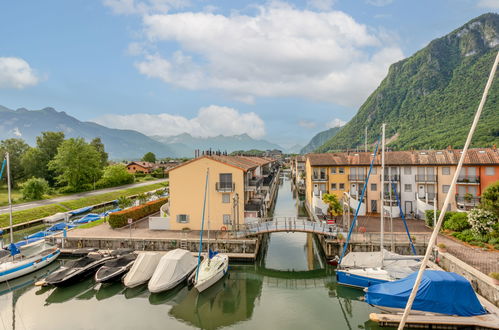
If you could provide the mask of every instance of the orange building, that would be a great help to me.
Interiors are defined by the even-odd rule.
[[[132,162],[128,164],[127,165],[127,171],[130,173],[151,173],[155,167],[155,163],[145,162]]]

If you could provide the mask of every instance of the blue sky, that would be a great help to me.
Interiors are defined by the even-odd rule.
[[[135,129],[150,135],[174,135],[184,132],[197,136],[229,135],[243,133],[287,146],[306,143],[317,132],[349,120],[358,108],[384,77],[390,64],[412,54],[433,39],[446,34],[480,14],[499,11],[499,0],[435,0],[431,1],[385,0],[238,1],[178,0],[64,0],[26,1],[2,1],[0,8],[0,104],[10,108],[38,109],[50,106],[83,120],[92,120],[111,127]]]

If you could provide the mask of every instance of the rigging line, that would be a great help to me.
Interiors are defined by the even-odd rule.
[[[202,216],[202,220],[200,236],[200,243],[198,255],[198,264],[196,270],[195,282],[197,282],[198,278],[199,271],[201,258],[202,244],[203,232],[204,228],[205,206],[206,208],[206,198],[208,186],[208,182],[209,168],[207,170],[205,185],[205,192],[203,204]]]
[[[377,142],[372,161],[371,162],[368,174],[366,178],[365,182],[356,210],[354,218],[350,227],[346,242],[344,245],[342,253],[340,259],[338,263],[340,265],[348,247],[352,232],[358,217],[358,215],[362,201],[364,198],[365,193],[371,172],[376,158],[378,147],[380,142],[380,138],[378,138],[378,142]],[[366,209],[367,207],[367,201],[366,203]]]
[[[396,199],[397,199],[397,203],[399,207],[399,211],[408,237],[411,247],[412,251],[414,255],[418,255],[417,254],[412,238],[411,238],[408,226],[406,222],[404,213],[401,206],[401,202],[400,201],[397,193],[396,184],[394,183],[392,183]]]
[[[423,272],[428,262],[439,231],[443,222],[444,217],[452,195],[466,155],[474,133],[476,129],[478,122],[494,78],[499,61],[499,51],[498,51],[487,82],[479,105],[469,132],[457,167],[455,172],[448,192],[447,193],[442,209],[429,241],[428,244],[425,256],[418,272],[415,282],[408,300],[401,320],[399,325],[398,330],[402,330],[404,327],[411,309],[422,278]]]

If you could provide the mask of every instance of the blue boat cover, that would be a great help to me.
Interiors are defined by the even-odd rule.
[[[93,207],[91,206],[87,207],[86,207],[75,210],[69,212],[69,214],[73,215],[77,215],[88,212],[88,211],[92,210]]]
[[[425,270],[412,308],[414,310],[451,315],[464,316],[473,316],[486,314],[486,311],[480,303],[468,280],[456,273],[432,270]],[[367,288],[367,292],[365,296],[365,301],[370,304],[384,307],[399,308],[405,308],[409,296],[411,292],[417,276],[416,272],[401,280],[373,285]]]
[[[61,222],[54,225],[47,229],[47,231],[55,232],[56,231],[60,231],[67,227],[68,228],[72,228],[76,226],[74,225],[63,222]]]
[[[92,213],[90,213],[81,218],[73,221],[73,224],[82,224],[95,221],[100,219],[102,217],[98,214]]]
[[[49,235],[53,234],[53,233],[45,231],[40,231],[35,233],[24,237],[24,239],[41,238],[42,238]]]

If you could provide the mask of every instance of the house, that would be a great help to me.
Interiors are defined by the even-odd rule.
[[[205,202],[205,185],[207,185],[205,227],[210,221],[210,230],[226,230],[236,229],[245,222],[266,216],[275,196],[278,187],[278,163],[273,159],[261,157],[214,155],[205,155],[192,159],[169,170],[169,211],[168,218],[170,230],[181,230],[187,228],[194,230],[200,230]]]
[[[136,173],[150,173],[156,168],[156,164],[148,162],[138,161],[136,162],[131,162],[126,165],[127,169],[128,172],[133,174]]]

